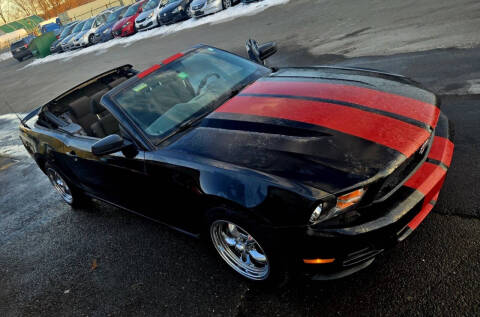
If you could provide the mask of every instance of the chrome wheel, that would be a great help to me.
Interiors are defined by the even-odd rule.
[[[232,222],[221,220],[217,220],[210,226],[210,233],[213,244],[220,255],[225,261],[230,266],[236,271],[245,277],[252,280],[264,280],[268,278],[270,271],[270,266],[266,254],[258,242],[248,232]]]
[[[52,184],[55,189],[68,204],[72,204],[73,200],[73,197],[70,189],[67,183],[66,182],[60,175],[57,171],[52,168],[48,168],[47,171],[48,176]]]
[[[226,9],[230,7],[231,7],[231,0],[223,0],[223,8]]]

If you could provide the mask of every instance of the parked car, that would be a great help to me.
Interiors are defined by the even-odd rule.
[[[86,22],[87,21],[79,21],[74,28],[69,36],[68,36],[63,40],[62,40],[60,44],[63,52],[68,51],[74,48],[73,39],[74,41],[75,36],[79,34],[79,32],[81,32]]]
[[[104,11],[98,15],[87,20],[81,32],[78,33],[73,40],[74,48],[76,49],[84,47],[95,44],[95,33],[98,28],[105,24],[109,14],[112,12],[110,11]]]
[[[79,22],[73,22],[65,26],[64,30],[62,32],[58,37],[58,39],[51,44],[50,51],[52,54],[55,53],[59,53],[63,51],[62,46],[61,48],[61,43],[64,39],[70,35],[77,24]]]
[[[159,13],[158,17],[158,21],[162,24],[166,25],[176,23],[190,18],[191,13],[189,7],[192,0],[168,0],[168,2]]]
[[[160,25],[159,21],[157,17],[162,8],[168,3],[168,0],[150,0],[144,7],[142,13],[136,18],[135,22],[135,26],[138,31],[143,31],[154,28]]]
[[[122,19],[129,6],[123,6],[125,7],[120,7],[115,9],[108,17],[105,24],[104,24],[95,31],[94,41],[95,43],[106,42],[112,39],[113,39],[112,30],[113,25],[121,19]]]
[[[28,115],[21,121],[20,137],[25,147],[66,203],[76,206],[94,197],[198,236],[205,235],[224,262],[235,271],[251,281],[264,282],[281,280],[287,268],[296,265],[305,269],[315,279],[331,279],[346,276],[366,267],[385,249],[406,238],[423,220],[434,207],[451,161],[454,148],[449,120],[441,111],[438,97],[415,82],[402,76],[373,70],[339,67],[268,68],[263,65],[265,59],[277,51],[273,42],[260,46],[249,40],[247,47],[250,60],[203,44],[179,53],[140,73],[126,65],[99,75],[61,95]]]
[[[234,4],[240,2],[240,0],[236,1],[232,0],[193,0],[190,5],[191,17],[199,17],[217,12],[230,7]]]
[[[129,7],[125,13],[123,18],[114,24],[112,28],[112,33],[114,37],[124,37],[132,35],[136,33],[137,31],[135,27],[135,20],[138,16],[143,10],[143,6],[148,2],[145,0],[139,1],[133,4]]]
[[[30,35],[26,37],[11,44],[10,49],[13,57],[19,61],[20,62],[26,59],[33,57],[33,55],[31,51],[30,51],[28,47],[33,39],[36,38],[32,35]]]

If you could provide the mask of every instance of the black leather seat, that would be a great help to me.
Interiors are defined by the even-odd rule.
[[[69,110],[73,117],[74,121],[80,125],[85,131],[88,135],[92,135],[91,126],[98,120],[96,116],[91,112],[90,101],[90,97],[83,96],[72,102],[69,106]]]
[[[90,106],[91,112],[98,116],[98,121],[97,121],[91,125],[91,129],[95,137],[102,138],[109,135],[118,133],[119,131],[118,121],[114,117],[114,116],[107,111],[100,103],[102,97],[109,89],[105,89],[99,92],[98,92],[92,96]]]

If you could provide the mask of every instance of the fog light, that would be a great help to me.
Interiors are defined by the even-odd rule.
[[[306,264],[324,264],[333,263],[335,260],[335,258],[330,258],[324,259],[319,258],[315,259],[303,259],[303,262]]]

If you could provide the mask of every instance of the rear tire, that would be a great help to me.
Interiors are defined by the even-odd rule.
[[[70,205],[74,209],[86,206],[90,201],[89,197],[86,196],[81,190],[77,188],[68,181],[65,178],[58,168],[53,165],[49,163],[45,163],[45,172],[54,188],[60,195],[63,201]]]
[[[206,230],[205,234],[209,237],[210,244],[218,255],[220,259],[234,271],[253,284],[260,286],[277,286],[284,285],[288,279],[287,265],[277,254],[269,230],[265,230],[257,223],[247,218],[241,213],[225,207],[218,207],[208,211],[206,217]]]

